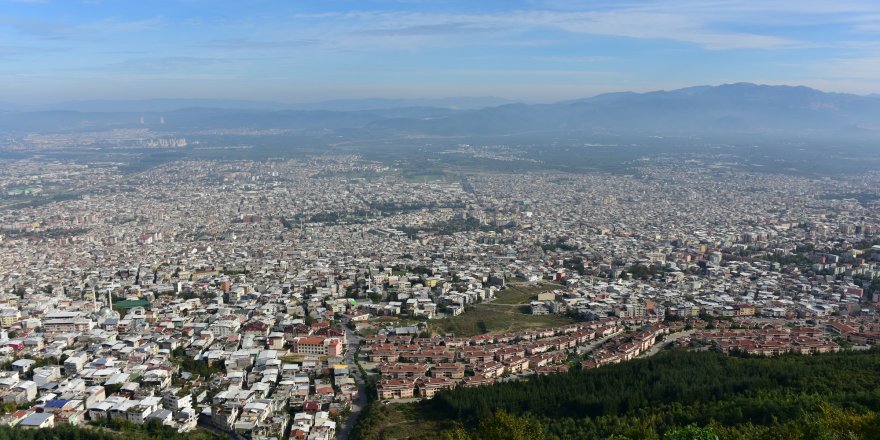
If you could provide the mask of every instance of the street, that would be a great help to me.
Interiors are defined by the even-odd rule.
[[[692,335],[696,330],[686,330],[667,335],[664,340],[656,344],[640,355],[638,356],[639,358],[652,356],[656,354],[670,344],[683,337]]]
[[[337,431],[336,438],[342,440],[347,440],[350,436],[354,426],[367,404],[367,391],[365,387],[365,381],[361,374],[360,370],[355,362],[355,354],[362,338],[346,326],[345,328],[347,341],[348,345],[344,357],[345,363],[354,366],[354,373],[355,379],[358,385],[358,395],[351,405],[351,412],[342,425]]]

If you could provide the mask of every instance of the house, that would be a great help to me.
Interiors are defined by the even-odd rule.
[[[172,423],[172,411],[165,409],[159,409],[150,414],[146,419],[146,421],[157,420],[163,425],[170,426]]]
[[[27,428],[52,428],[55,424],[55,416],[51,413],[34,413],[27,416],[19,422],[18,427]]]
[[[211,419],[214,425],[226,430],[231,430],[237,418],[239,412],[237,406],[231,406],[227,407],[213,407],[211,411]]]
[[[334,357],[342,356],[343,345],[340,339],[317,336],[308,336],[304,337],[297,337],[292,340],[292,351],[297,354],[316,355],[324,355]]]
[[[465,369],[463,365],[459,363],[437,363],[430,370],[432,377],[444,377],[454,379],[461,379],[464,377]]]
[[[533,301],[530,303],[531,313],[533,315],[549,315],[550,311],[545,302],[537,301]]]
[[[32,410],[18,410],[11,413],[0,416],[0,424],[8,426],[15,426],[22,420],[29,415],[35,412]]]
[[[254,321],[248,323],[241,327],[242,333],[246,335],[260,336],[264,337],[268,336],[270,328],[269,324],[265,322],[261,321]]]
[[[494,383],[494,378],[489,378],[481,374],[475,374],[474,376],[470,376],[466,377],[462,383],[463,387],[473,387],[485,385],[490,385]]]
[[[5,402],[10,402],[18,404],[24,404],[32,401],[36,399],[38,390],[37,384],[32,381],[21,381],[12,388],[8,393],[3,396],[2,400]]]
[[[527,371],[529,367],[529,362],[528,358],[522,357],[515,357],[505,361],[506,371],[513,373],[518,373]]]
[[[444,377],[427,377],[418,379],[417,383],[419,391],[419,395],[425,398],[433,398],[438,391],[445,389],[451,389],[455,387],[457,381]]]
[[[397,362],[399,359],[399,353],[396,349],[392,347],[393,348],[381,349],[374,349],[369,355],[370,362],[378,363],[383,362]]]
[[[162,403],[163,407],[172,411],[178,411],[192,407],[192,394],[186,389],[176,388],[170,390],[163,395]]]
[[[32,368],[36,361],[31,359],[20,359],[13,362],[12,365],[13,370],[17,372],[22,375],[29,372]]]
[[[756,314],[756,310],[755,306],[748,304],[738,304],[733,306],[736,316],[753,316]]]
[[[84,408],[90,408],[99,402],[103,401],[106,397],[106,391],[104,387],[96,385],[90,387],[85,390],[85,395]]]
[[[52,412],[54,413],[64,411],[70,411],[76,409],[82,405],[82,400],[53,399],[48,401],[43,404],[42,412]]]
[[[0,390],[7,390],[12,388],[20,382],[20,376],[18,372],[12,371],[0,371]]]
[[[55,366],[50,365],[50,366],[39,367],[34,369],[33,381],[39,386],[45,385],[47,383],[52,382],[58,380],[61,376],[61,367]]]
[[[55,413],[56,417],[57,423],[70,425],[75,426],[82,425],[85,419],[85,411],[79,409],[74,410],[68,410],[62,411]]]
[[[98,403],[92,406],[88,409],[88,413],[89,419],[94,420],[105,419],[109,418],[109,412],[117,403],[109,399]]]
[[[283,350],[285,343],[285,338],[284,333],[278,332],[274,332],[269,334],[267,341],[268,348],[275,350]]]
[[[412,398],[415,392],[415,381],[411,379],[382,379],[377,385],[377,394],[380,399],[391,399]]]
[[[475,369],[475,371],[480,373],[489,378],[496,378],[501,376],[506,372],[506,368],[503,364],[494,361],[490,361],[483,364],[478,368]]]
[[[384,364],[380,365],[380,371],[383,378],[394,379],[417,378],[426,376],[429,369],[429,366],[425,364],[410,364],[399,363],[395,364]]]
[[[77,373],[82,370],[87,360],[87,357],[85,353],[81,353],[68,357],[64,362],[64,373],[67,375],[72,375]]]

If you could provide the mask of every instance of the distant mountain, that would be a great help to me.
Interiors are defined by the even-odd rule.
[[[4,102],[0,101],[0,111],[23,111],[27,109],[26,107],[20,104],[8,102]]]
[[[289,108],[289,105],[277,102],[248,100],[206,99],[184,99],[162,98],[160,99],[134,100],[101,100],[71,101],[39,106],[37,110],[48,111],[110,112],[167,112],[187,108],[203,108],[249,110],[280,110]]]
[[[455,97],[453,98],[429,99],[385,99],[381,98],[363,99],[335,100],[312,103],[292,104],[288,108],[300,110],[354,111],[418,107],[428,107],[458,110],[470,110],[513,103],[515,101],[494,97]]]
[[[459,97],[455,98],[429,99],[358,99],[336,100],[308,103],[284,103],[272,101],[217,99],[185,99],[169,98],[138,100],[93,100],[71,101],[49,104],[27,106],[14,103],[0,102],[0,110],[13,111],[68,111],[91,112],[167,112],[190,108],[275,111],[284,110],[327,111],[358,111],[382,109],[393,109],[417,107],[424,108],[428,107],[444,109],[463,110],[477,109],[511,103],[514,101],[493,97]]]
[[[400,119],[376,121],[371,128],[437,135],[474,134],[512,134],[534,132],[589,131],[607,133],[631,133],[635,132],[665,135],[737,132],[760,133],[794,133],[880,128],[880,98],[847,94],[827,93],[805,87],[773,86],[738,83],[711,87],[703,86],[667,91],[640,93],[629,92],[604,94],[590,98],[545,105],[508,105],[454,114],[447,117],[428,120]]]
[[[70,110],[36,111],[5,111],[0,114],[0,130],[17,133],[28,131],[59,131],[143,127],[184,133],[193,130],[232,129],[272,129],[303,130],[332,135],[344,131],[347,137],[365,139],[378,136],[489,136],[562,134],[574,132],[609,135],[629,134],[666,136],[775,134],[804,136],[814,134],[880,136],[880,97],[824,92],[806,87],[772,86],[738,83],[715,86],[700,86],[668,91],[608,93],[584,99],[537,105],[514,103],[477,108],[466,108],[500,100],[496,98],[452,98],[445,100],[347,100],[295,105],[257,101],[209,100],[82,101],[68,104]]]
[[[80,111],[62,110],[17,112],[0,110],[0,130],[21,134],[28,132],[47,132],[90,131],[118,128],[147,128],[158,131],[173,131],[181,133],[200,130],[235,129],[266,130],[271,129],[304,130],[325,131],[359,129],[377,121],[402,117],[432,119],[455,114],[454,110],[418,107],[364,111],[335,112],[331,111],[283,110],[276,111],[198,107],[167,111],[136,112],[126,111]]]

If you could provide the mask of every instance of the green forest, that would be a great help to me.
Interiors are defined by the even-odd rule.
[[[416,405],[418,416],[445,428],[438,432],[418,435],[413,438],[488,439],[574,439],[607,438],[664,439],[880,439],[880,418],[876,412],[880,403],[880,349],[809,356],[787,355],[772,358],[727,356],[712,352],[667,351],[654,357],[588,370],[575,369],[569,373],[536,377],[527,381],[511,382],[475,388],[458,388]],[[381,421],[362,420],[364,438],[383,438]],[[380,419],[382,415],[372,411],[366,417]],[[448,420],[458,420],[450,427]],[[494,433],[506,433],[501,438]]]
[[[154,421],[143,425],[137,425],[124,421],[109,421],[100,426],[87,425],[80,427],[63,424],[58,425],[52,428],[40,429],[28,429],[0,426],[0,440],[222,440],[227,438],[201,429],[186,433],[178,433],[175,429],[164,426]]]

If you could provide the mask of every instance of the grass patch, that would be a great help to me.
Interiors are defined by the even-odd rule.
[[[536,299],[539,293],[564,288],[560,285],[555,283],[542,283],[544,284],[534,285],[520,284],[512,285],[496,294],[496,299],[492,301],[492,304],[518,305],[527,304],[531,301]]]
[[[359,327],[357,331],[360,335],[365,337],[374,336],[378,334],[379,329],[375,327],[371,326],[362,326],[364,327]]]
[[[476,306],[471,310],[458,316],[437,320],[433,323],[433,330],[440,334],[454,333],[458,337],[467,337],[489,333],[503,333],[560,326],[574,322],[571,318],[554,315],[542,315],[536,316],[523,313],[520,307],[512,307],[481,304]]]
[[[431,329],[435,332],[441,334],[453,333],[457,336],[466,337],[490,333],[503,333],[559,326],[572,323],[571,318],[555,315],[531,315],[528,305],[540,292],[557,289],[559,285],[550,283],[537,286],[518,285],[507,289],[499,293],[493,302],[478,304],[458,316],[431,321]]]

